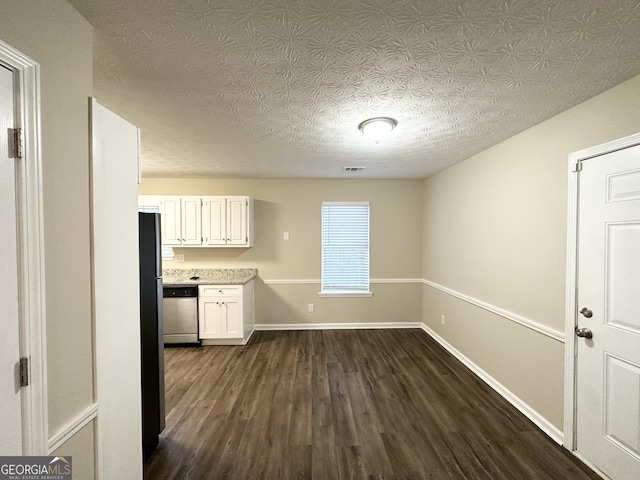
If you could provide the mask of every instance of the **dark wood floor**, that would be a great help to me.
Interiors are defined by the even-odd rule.
[[[257,332],[247,347],[172,348],[166,350],[167,426],[161,437],[160,446],[145,466],[145,479],[199,479],[270,480],[303,479],[489,479],[592,480],[600,478],[542,433],[534,425],[420,330],[336,330],[322,331]]]

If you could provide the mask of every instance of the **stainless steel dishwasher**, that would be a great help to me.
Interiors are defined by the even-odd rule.
[[[163,288],[163,307],[164,341],[164,345],[175,345],[180,344],[201,345],[198,333],[198,289],[196,285],[165,285]]]

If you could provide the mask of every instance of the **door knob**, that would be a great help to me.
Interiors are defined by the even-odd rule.
[[[581,309],[580,312],[583,316],[587,318],[591,318],[593,316],[593,312],[589,309],[586,307],[585,307]]]
[[[589,339],[593,338],[593,334],[591,330],[587,328],[576,328],[576,335],[579,337]]]

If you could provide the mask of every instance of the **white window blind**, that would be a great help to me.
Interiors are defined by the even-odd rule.
[[[138,208],[138,212],[147,213],[160,213],[160,207],[158,206],[143,205],[139,205]]]
[[[322,264],[321,293],[369,293],[369,202],[322,202]]]

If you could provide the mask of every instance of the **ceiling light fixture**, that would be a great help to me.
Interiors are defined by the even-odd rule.
[[[365,120],[358,125],[359,130],[361,130],[364,135],[372,139],[375,143],[379,143],[381,139],[385,137],[397,126],[397,122],[395,119],[388,117],[376,117]]]

